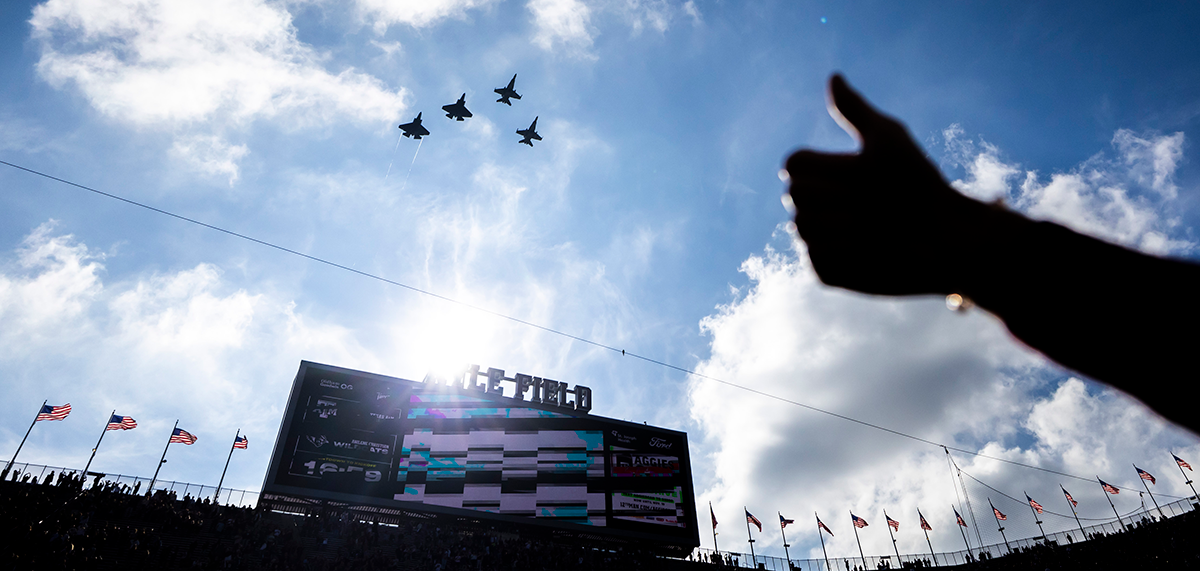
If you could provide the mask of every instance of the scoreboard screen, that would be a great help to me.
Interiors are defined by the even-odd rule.
[[[699,544],[686,433],[589,415],[591,391],[577,386],[573,393],[587,408],[566,401],[567,384],[544,381],[555,401],[503,396],[499,381],[516,381],[518,387],[539,386],[544,380],[521,374],[508,379],[495,369],[488,370],[489,382],[477,385],[469,380],[415,382],[304,361],[297,374],[262,492],[365,506],[389,507],[533,524],[586,533],[652,541],[689,548]]]

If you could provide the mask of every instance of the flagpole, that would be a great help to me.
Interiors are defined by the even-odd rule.
[[[781,534],[783,541],[783,545],[785,549],[785,558],[787,558],[789,570],[793,567],[790,559],[790,555],[788,550],[789,544],[787,543],[786,536],[784,529],[783,518],[780,512],[777,512],[778,517],[779,515],[780,521]]]
[[[849,513],[852,515],[852,527],[854,531],[856,538],[856,542],[860,551],[860,557],[863,562],[863,567],[865,571],[867,564],[865,560],[865,555],[862,549],[860,540],[857,531],[858,527],[857,525],[853,525],[854,521],[854,516],[852,512]]]
[[[19,445],[17,450],[6,466],[3,472],[3,477],[7,478],[9,472],[24,444],[33,427],[34,427],[37,421],[37,417],[40,416],[42,411],[48,402],[48,398],[39,409],[25,436]]]
[[[1029,503],[1029,507],[1035,518],[1035,522],[1038,526],[1042,536],[1042,537],[1045,542],[1047,539],[1045,535],[1044,530],[1042,526],[1043,522],[1038,518],[1038,515],[1032,503]],[[1028,500],[1032,500],[1027,493],[1028,492],[1024,492]]]
[[[1081,532],[1081,541],[1086,541],[1087,537],[1086,533],[1078,517],[1076,512],[1075,507],[1070,499],[1068,499],[1068,504],[1076,520],[1078,525]],[[1064,499],[1067,499],[1068,494],[1063,486],[1060,483],[1060,488],[1064,493]]]
[[[1000,523],[998,512],[990,500],[990,496],[988,499],[989,505],[992,509],[994,518],[998,526],[999,531],[1001,534],[1006,546],[1006,550],[1011,553],[1011,548],[1007,541],[1006,536],[1004,533],[1004,527]]]
[[[719,556],[719,549],[717,541],[716,520],[715,516],[715,512],[713,512],[712,506],[710,500],[710,517],[712,521],[712,527],[714,542],[714,549],[715,553]]]
[[[934,566],[937,566],[936,555],[932,547],[930,539],[928,535],[928,530],[924,524],[921,527],[927,540],[927,543],[931,551],[931,555],[932,561]],[[923,517],[918,508],[918,512],[919,518],[922,523],[926,523]]]
[[[1108,491],[1104,488],[1104,484],[1102,480],[1097,476],[1098,481],[1102,487],[1102,491],[1104,492],[1104,495],[1110,504],[1110,506],[1113,510],[1119,524],[1119,527],[1123,528],[1124,526],[1119,514],[1115,508],[1115,506],[1111,500]]]
[[[223,484],[223,480],[226,474],[228,466],[230,462],[232,454],[235,448],[237,441],[240,436],[240,427],[235,435],[235,439],[231,447],[229,454],[227,458],[227,462],[223,471],[214,495],[214,502],[219,503],[219,493]]]
[[[1166,519],[1162,512],[1161,508],[1158,504],[1152,493],[1149,489],[1145,479],[1141,477],[1141,472],[1138,475],[1142,481],[1144,487],[1151,498],[1153,503],[1155,504],[1156,508],[1160,515],[1160,518]],[[1138,469],[1135,464],[1134,466],[1135,470],[1139,470]]]
[[[1193,485],[1193,481],[1187,477],[1187,474],[1183,470],[1183,466],[1179,462],[1179,461],[1172,451],[1173,460],[1175,460],[1177,467],[1180,469],[1181,473],[1185,479],[1185,483],[1193,490],[1193,497],[1198,501],[1200,501],[1200,494],[1197,494],[1196,490]],[[1189,467],[1190,470],[1190,464]]]
[[[93,449],[88,461],[85,466],[83,473],[83,477],[86,479],[88,470],[98,450],[98,448],[103,438],[108,431],[108,426],[110,423],[112,418],[115,414],[115,408],[106,420],[104,427],[95,447]]]
[[[971,548],[967,539],[967,537],[963,528],[966,526],[960,525],[959,526],[956,520],[956,525],[960,530],[960,532],[964,540],[966,547],[968,555],[971,555]],[[953,510],[953,505],[951,510],[955,511],[956,518],[961,519],[961,515],[956,512],[956,510]]]
[[[753,544],[755,541],[751,535],[749,524],[749,517],[745,517],[748,537],[752,557],[751,568],[757,568],[756,557],[754,553],[754,548]],[[744,513],[748,514],[748,510],[744,505]]]
[[[823,541],[823,534],[821,528],[821,523],[818,516],[816,512],[813,512],[818,524],[818,534],[820,539],[823,552],[826,564],[826,571],[833,571],[830,566],[824,542]]]
[[[178,418],[168,439],[167,445],[164,447],[164,451],[161,458],[155,473],[150,483],[148,490],[148,494],[152,496],[153,494],[153,487],[156,482],[159,472],[163,463],[165,463],[165,456],[169,448],[169,444],[171,443],[171,439],[174,435],[174,431],[178,425]]]
[[[889,536],[893,544],[894,549],[897,556],[897,566],[900,567],[901,561],[900,555],[898,551],[898,547],[892,531],[892,527],[890,517],[886,514],[886,510],[883,510],[885,515],[885,523],[888,530]]]

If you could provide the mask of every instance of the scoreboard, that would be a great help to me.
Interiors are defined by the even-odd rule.
[[[590,415],[591,389],[520,374],[509,378],[495,368],[481,374],[476,366],[459,378],[430,378],[417,382],[303,361],[294,382],[263,488],[264,494],[504,521],[690,549],[699,543],[686,433]],[[515,384],[514,396],[505,396],[501,381]],[[532,399],[523,398],[533,388]]]

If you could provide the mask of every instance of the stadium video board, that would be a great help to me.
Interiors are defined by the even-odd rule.
[[[686,433],[592,416],[590,389],[521,374],[505,378],[503,370],[471,368],[460,377],[417,382],[303,361],[295,379],[262,493],[366,506],[388,507],[529,524],[689,549],[699,544]]]

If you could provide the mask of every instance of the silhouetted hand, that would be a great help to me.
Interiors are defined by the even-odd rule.
[[[960,294],[1001,319],[1015,337],[1062,365],[1126,391],[1166,417],[1200,434],[1200,421],[1195,420],[1196,382],[1170,383],[1193,368],[1200,320],[1200,264],[1160,258],[1088,237],[1051,222],[1031,220],[1000,205],[989,205],[964,196],[952,189],[898,121],[879,113],[835,74],[829,83],[831,114],[863,144],[858,154],[831,154],[802,149],[787,160],[797,231],[806,244],[814,269],[825,284],[880,295]],[[1170,303],[1167,311],[1156,303]]]
[[[800,236],[806,243],[814,269],[824,283],[866,293],[894,295],[946,293],[957,292],[956,277],[963,272],[959,265],[977,244],[979,219],[989,217],[989,207],[954,191],[924,155],[901,123],[878,112],[848,85],[840,75],[833,76],[829,82],[830,112],[849,133],[859,138],[862,148],[858,154],[835,154],[806,150],[798,151],[787,160],[791,196],[796,207],[795,222]]]

